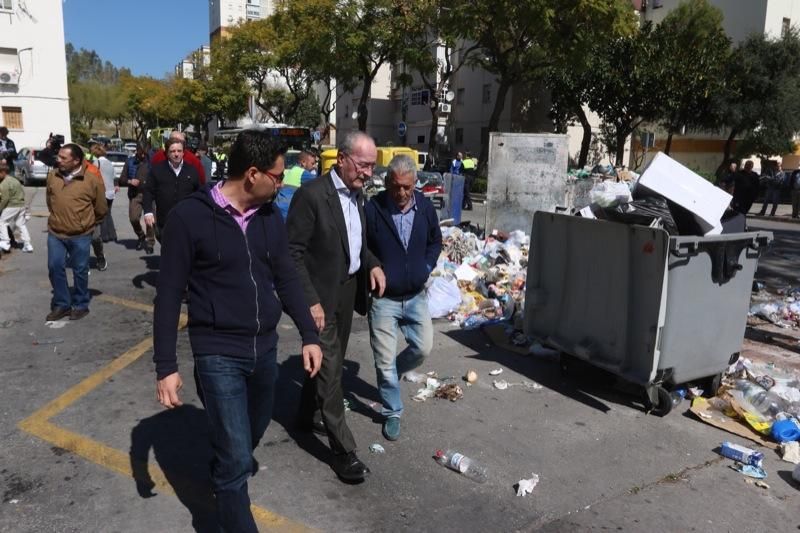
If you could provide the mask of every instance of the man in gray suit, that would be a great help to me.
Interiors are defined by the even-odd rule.
[[[373,139],[361,131],[345,135],[338,148],[337,163],[330,172],[298,189],[292,199],[287,219],[290,252],[297,266],[311,313],[319,329],[323,355],[323,363],[318,375],[304,383],[298,420],[301,429],[313,429],[313,413],[319,408],[333,455],[332,468],[344,482],[362,482],[370,470],[357,458],[355,440],[346,422],[343,402],[342,369],[350,333],[353,311],[366,314],[370,290],[382,296],[385,285],[385,278],[379,262],[367,249],[366,229],[362,191],[365,181],[371,177],[377,158],[377,150]]]

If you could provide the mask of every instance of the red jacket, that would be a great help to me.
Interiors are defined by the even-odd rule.
[[[184,162],[195,168],[198,172],[201,186],[206,183],[206,177],[204,168],[202,163],[196,155],[186,149],[184,152]],[[163,149],[159,149],[152,157],[150,163],[153,166],[167,159],[165,151]]]

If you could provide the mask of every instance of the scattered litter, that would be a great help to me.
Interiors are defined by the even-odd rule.
[[[735,463],[734,465],[730,465],[730,468],[746,476],[757,479],[764,479],[768,476],[766,472],[763,468],[745,464],[739,463]]]
[[[56,338],[52,339],[34,340],[32,344],[35,345],[52,345],[59,344],[64,342],[64,339],[59,338]]]
[[[402,379],[409,382],[416,383],[422,383],[426,381],[427,375],[416,372],[412,370],[407,372],[403,374]]]
[[[489,375],[494,376],[496,376],[502,373],[503,371],[502,367],[497,369],[491,370],[489,373]]]
[[[764,489],[770,489],[770,487],[767,483],[760,480],[756,480],[754,484],[758,487]]]
[[[476,371],[471,369],[466,373],[464,377],[465,381],[466,381],[471,384],[475,383],[478,379],[478,375]]]
[[[45,324],[48,327],[52,329],[60,329],[66,326],[67,322],[59,320],[60,321],[46,321]]]
[[[18,504],[19,502],[19,500],[17,499],[12,499],[7,502],[10,504]]]
[[[455,383],[450,383],[442,385],[436,389],[434,394],[436,398],[443,399],[447,399],[454,402],[463,397],[463,391],[459,385]]]
[[[780,445],[780,451],[782,459],[787,462],[795,464],[800,464],[800,442],[796,441],[791,442],[785,442]]]
[[[345,411],[351,411],[351,404],[349,400],[348,399],[344,399],[343,402]]]
[[[509,385],[507,384],[509,383],[504,380],[494,380],[493,383],[494,387],[499,390],[503,390],[507,389]]]
[[[442,384],[438,379],[429,376],[426,380],[426,386],[418,390],[415,396],[412,397],[413,400],[422,402],[429,398],[433,397],[433,396],[436,391]]]
[[[721,444],[719,452],[722,456],[732,459],[738,462],[753,466],[760,467],[762,464],[764,456],[763,453],[726,441]]]
[[[543,389],[542,385],[538,383],[525,380],[526,381],[510,383],[505,380],[494,380],[493,383],[494,387],[500,390],[505,390],[511,387],[522,387],[537,390]]]
[[[688,390],[687,396],[690,400],[691,399],[702,397],[704,390],[699,388],[700,387],[690,387]]]
[[[370,453],[371,452],[377,454],[381,454],[385,453],[385,449],[382,445],[378,443],[374,443],[369,446]]]
[[[539,477],[536,473],[532,473],[532,477],[528,479],[523,479],[518,482],[517,489],[517,496],[525,496],[532,493],[539,481]]]

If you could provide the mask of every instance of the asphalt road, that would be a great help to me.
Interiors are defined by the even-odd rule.
[[[250,492],[262,530],[387,531],[537,531],[786,531],[800,528],[800,490],[790,477],[791,466],[766,449],[769,491],[750,485],[713,451],[731,436],[683,414],[689,403],[662,419],[645,414],[638,396],[607,387],[596,375],[562,376],[555,362],[512,353],[493,346],[481,332],[465,332],[445,322],[437,322],[434,352],[422,370],[457,377],[474,368],[481,378],[456,402],[432,399],[420,404],[409,400],[419,386],[404,382],[406,409],[400,441],[384,441],[374,407],[378,400],[365,320],[357,318],[347,358],[345,386],[352,408],[347,417],[359,444],[359,453],[374,472],[362,485],[342,485],[326,463],[326,446],[314,436],[297,434],[291,426],[300,391],[299,339],[288,319],[280,325],[279,358],[281,369],[274,420],[255,454],[262,468],[250,483]],[[53,330],[44,324],[51,294],[47,277],[44,190],[33,192],[31,228],[36,253],[16,253],[0,261],[0,426],[1,532],[153,532],[212,531],[213,509],[206,466],[211,455],[203,412],[191,384],[191,357],[185,332],[178,341],[187,405],[172,411],[163,411],[155,400],[150,344],[151,310],[159,258],[135,251],[132,231],[127,222],[127,202],[121,195],[112,209],[121,241],[107,245],[108,271],[92,271],[90,285],[95,294],[89,317]],[[763,274],[795,280],[800,225],[769,224],[779,240],[762,263]],[[437,465],[431,457],[437,448],[454,448],[483,463],[490,473],[486,484],[477,484]],[[535,472],[541,480],[531,496],[517,498],[513,485]],[[492,388],[489,370],[503,368],[502,378],[515,385],[503,391]],[[369,453],[371,443],[382,443],[386,454]],[[542,384],[539,390],[522,386],[524,381]],[[468,216],[477,221],[482,215],[479,207]]]

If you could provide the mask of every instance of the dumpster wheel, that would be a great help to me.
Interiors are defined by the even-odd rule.
[[[670,392],[661,385],[652,385],[648,391],[648,412],[660,417],[666,416],[671,410],[673,406],[672,399]],[[658,398],[655,404],[650,400],[654,395]]]

